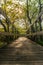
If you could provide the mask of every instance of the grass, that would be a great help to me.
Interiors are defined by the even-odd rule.
[[[2,42],[0,40],[0,48],[4,47],[4,46],[8,44],[4,42]]]
[[[0,32],[1,30],[3,33],[4,29],[2,28],[0,28]]]
[[[38,42],[37,40],[37,43],[43,46],[43,40],[39,40]]]

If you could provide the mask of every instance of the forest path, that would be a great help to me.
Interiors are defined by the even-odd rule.
[[[38,44],[37,44],[29,39],[28,39],[25,37],[19,37],[18,39],[14,41],[5,48],[1,49],[0,50],[0,65],[43,65],[43,47]]]

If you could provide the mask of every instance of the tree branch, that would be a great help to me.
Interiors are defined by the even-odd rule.
[[[6,27],[2,22],[0,19],[0,23],[3,27],[5,31],[6,32],[7,32]]]

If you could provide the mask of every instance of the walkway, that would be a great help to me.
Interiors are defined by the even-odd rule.
[[[29,39],[28,39],[25,37],[20,37],[15,41],[14,41],[5,48],[1,49],[0,50],[0,65],[43,65],[43,47],[38,44],[37,44]]]

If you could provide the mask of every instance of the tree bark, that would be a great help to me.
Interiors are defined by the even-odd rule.
[[[42,27],[41,24],[42,20],[40,15],[39,19],[40,31],[42,31]],[[39,0],[39,15],[42,9],[41,4],[41,0]],[[40,36],[40,39],[42,39],[42,36]]]
[[[5,32],[7,32],[6,27],[2,22],[0,19],[0,23],[3,27]]]
[[[1,14],[6,18],[6,22],[8,29],[8,33],[9,31],[9,26],[11,23],[11,22],[6,13],[1,7],[0,10],[0,14]]]

